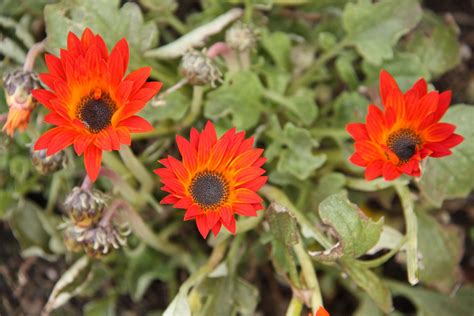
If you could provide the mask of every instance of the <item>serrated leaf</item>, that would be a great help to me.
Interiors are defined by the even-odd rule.
[[[386,0],[378,2],[372,3],[370,1],[360,1],[356,4],[352,3],[347,4],[343,13],[343,26],[346,31],[349,42],[353,44],[366,61],[378,65],[385,59],[389,59],[393,57],[393,47],[401,37],[415,27],[421,19],[422,12],[418,1],[408,0]]]
[[[358,264],[356,260],[352,259],[346,260],[343,261],[343,269],[355,283],[365,291],[369,296],[377,305],[380,309],[386,313],[390,312],[393,309],[392,304],[392,297],[390,292],[388,288],[380,279],[376,274],[369,269]]]
[[[417,212],[418,234],[418,249],[421,256],[419,275],[419,279],[427,284],[435,286],[441,290],[449,291],[459,278],[459,263],[463,254],[463,245],[464,237],[462,231],[455,226],[441,226],[434,218],[423,212]]]
[[[257,75],[250,71],[244,70],[231,75],[227,77],[225,82],[222,86],[208,94],[204,110],[204,114],[207,118],[216,119],[226,116],[230,114],[232,118],[233,125],[240,129],[248,129],[256,125],[260,116],[262,109],[260,98],[262,94],[262,85]]]
[[[474,187],[474,182],[472,176],[474,173],[474,130],[471,123],[474,122],[474,107],[466,105],[458,105],[450,108],[442,120],[448,122],[457,126],[456,133],[461,135],[466,139],[460,144],[452,149],[453,155],[441,158],[429,158],[424,169],[420,182],[418,183],[423,195],[429,199],[435,206],[441,206],[442,202],[447,199],[462,198],[468,195]]]
[[[323,223],[332,227],[338,235],[343,251],[343,256],[356,258],[364,254],[378,242],[383,226],[383,218],[376,222],[371,219],[366,217],[355,204],[350,203],[346,195],[342,193],[338,193],[330,196],[323,201],[319,207],[319,214]]]

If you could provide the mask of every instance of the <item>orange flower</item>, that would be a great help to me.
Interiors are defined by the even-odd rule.
[[[40,79],[53,90],[38,89],[33,91],[34,97],[51,111],[45,118],[45,121],[56,126],[42,135],[35,144],[35,150],[47,149],[47,156],[52,155],[70,145],[74,146],[75,152],[79,155],[84,154],[84,163],[88,174],[92,181],[96,180],[101,165],[102,151],[119,150],[122,144],[131,145],[131,132],[146,132],[154,128],[144,119],[135,115],[159,90],[162,84],[158,82],[147,82],[152,68],[144,67],[132,72],[124,78],[128,65],[129,53],[127,41],[122,38],[109,53],[103,39],[98,35],[94,35],[89,28],[84,30],[80,41],[74,33],[68,33],[68,50],[61,50],[60,58],[47,54],[45,59],[49,72],[40,75]]]
[[[262,157],[263,149],[253,148],[253,137],[245,139],[245,132],[236,133],[234,128],[226,132],[221,138],[217,139],[215,128],[209,121],[201,134],[193,127],[189,141],[180,136],[175,137],[182,157],[182,162],[170,156],[159,161],[165,168],[156,169],[155,173],[159,175],[163,184],[162,190],[170,193],[160,203],[165,204],[174,204],[175,208],[186,209],[184,220],[196,220],[198,230],[205,239],[211,229],[216,237],[223,224],[231,233],[235,234],[236,226],[234,214],[246,216],[257,216],[256,211],[263,209],[261,197],[255,192],[267,181],[267,177],[262,175],[266,171],[260,167],[265,163],[266,159]]]
[[[9,111],[6,118],[6,122],[2,130],[6,132],[11,138],[13,135],[15,130],[18,129],[21,131],[25,130],[28,125],[32,110],[36,107],[37,103],[32,96],[32,90],[40,87],[40,83],[36,75],[30,71],[19,69],[7,74],[4,79],[4,84],[6,101],[9,107]]]
[[[315,316],[330,316],[330,315],[327,311],[322,305],[315,314]],[[311,312],[310,314],[309,312],[308,316],[312,316]]]
[[[413,87],[403,94],[395,81],[388,72],[382,70],[380,77],[380,92],[384,110],[380,110],[376,105],[370,105],[365,123],[351,123],[346,126],[346,130],[350,133],[355,140],[355,146],[356,152],[351,156],[350,161],[359,166],[365,167],[365,178],[369,181],[383,175],[386,181],[398,178],[403,173],[413,176],[421,176],[420,161],[428,156],[437,158],[449,155],[453,152],[449,150],[463,141],[463,137],[454,133],[456,127],[451,124],[438,122],[447,111],[451,98],[451,91],[440,93],[436,91],[427,92],[427,85],[424,79],[417,81]]]

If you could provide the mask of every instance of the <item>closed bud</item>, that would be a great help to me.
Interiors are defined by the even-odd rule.
[[[221,80],[221,74],[218,68],[214,64],[212,60],[209,57],[202,53],[197,51],[190,51],[185,53],[181,60],[180,69],[181,74],[186,78],[191,85],[204,85],[210,83],[213,87],[215,84],[215,82]]]
[[[32,90],[36,89],[40,87],[40,83],[35,73],[19,69],[11,72],[6,75],[3,80],[3,84],[5,92],[6,101],[9,107],[8,117],[3,129],[9,136],[13,136],[15,129],[23,130],[27,127],[29,120],[31,111],[36,107],[37,102],[32,95]]]
[[[39,173],[44,175],[52,173],[64,168],[67,162],[67,154],[63,151],[58,152],[50,156],[46,156],[46,150],[34,150],[32,147],[31,153],[31,157],[32,163],[36,169]]]
[[[258,32],[256,31],[254,27],[248,24],[245,24],[239,21],[234,24],[226,31],[225,38],[227,45],[231,48],[237,51],[244,51],[252,49],[256,46],[258,36]]]
[[[107,199],[105,194],[97,190],[89,190],[78,187],[74,187],[71,193],[66,198],[64,205],[67,212],[74,224],[80,227],[89,227],[99,222],[102,216],[104,209],[107,204]]]

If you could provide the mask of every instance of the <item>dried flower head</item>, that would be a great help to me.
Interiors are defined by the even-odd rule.
[[[64,168],[67,163],[67,156],[64,151],[58,152],[48,157],[45,150],[34,150],[32,147],[30,152],[32,163],[36,169],[39,173],[44,175],[52,173]]]
[[[99,173],[103,150],[119,150],[122,143],[129,146],[131,142],[131,133],[151,131],[153,127],[144,119],[136,115],[159,90],[162,84],[158,82],[147,82],[152,68],[146,67],[134,71],[125,76],[129,60],[128,42],[124,39],[120,40],[109,54],[103,39],[98,35],[94,35],[90,29],[85,29],[80,40],[74,33],[69,32],[67,50],[61,50],[60,58],[49,54],[45,57],[49,72],[40,75],[40,79],[52,90],[38,89],[33,91],[34,97],[51,111],[45,118],[45,121],[56,126],[43,134],[35,143],[35,150],[47,149],[47,156],[52,155],[68,146],[73,145],[78,156],[84,154],[84,162],[86,170],[91,180],[95,181]]]
[[[193,50],[188,52],[184,54],[181,61],[180,68],[181,73],[188,81],[192,85],[204,85],[210,83],[213,87],[215,84],[215,82],[220,80],[222,75],[211,59],[203,53],[198,51]]]
[[[228,46],[235,50],[240,51],[244,51],[253,49],[256,45],[258,37],[258,32],[253,26],[249,24],[245,24],[240,21],[238,21],[231,26],[225,33],[225,39]]]
[[[107,205],[107,196],[99,190],[90,190],[79,187],[74,187],[70,194],[66,198],[64,205],[66,211],[73,222],[79,227],[89,227],[99,222],[102,216],[104,209]]]
[[[109,254],[112,249],[119,249],[127,244],[127,237],[131,231],[128,225],[124,224],[119,227],[112,223],[110,223],[106,226],[99,226],[92,228],[77,228],[79,236],[76,240],[81,243],[86,254],[92,257],[98,258],[103,256]]]
[[[20,69],[18,69],[7,74],[3,79],[6,99],[9,109],[7,120],[3,128],[9,136],[13,136],[15,129],[24,130],[27,126],[29,122],[31,111],[36,107],[37,103],[32,94],[32,90],[40,87],[40,83],[37,77],[33,72]]]

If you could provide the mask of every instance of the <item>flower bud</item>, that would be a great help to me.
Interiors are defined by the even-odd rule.
[[[200,52],[196,51],[190,51],[185,53],[181,60],[180,69],[181,74],[186,78],[191,85],[204,85],[210,83],[214,87],[215,81],[220,80],[221,76],[219,69],[215,66],[210,58],[204,54]]]
[[[40,83],[36,75],[30,71],[25,71],[20,68],[9,73],[4,77],[3,82],[6,99],[9,109],[7,120],[3,128],[9,136],[13,136],[15,129],[23,130],[27,127],[29,120],[31,111],[36,107],[37,102],[32,95],[32,90],[40,87]]]
[[[98,223],[102,216],[104,209],[107,204],[107,199],[105,194],[97,190],[88,190],[78,187],[74,187],[71,193],[67,197],[64,204],[65,208],[74,224],[82,228],[91,226]]]
[[[225,40],[228,46],[237,51],[244,51],[248,50],[253,49],[256,45],[258,34],[254,27],[248,24],[245,24],[239,21],[233,24],[226,32],[225,36]]]
[[[65,152],[63,151],[58,152],[53,155],[49,156],[46,155],[46,150],[37,150],[35,151],[32,147],[31,152],[31,157],[32,163],[38,172],[43,175],[49,174],[57,171],[64,168],[67,162],[67,157]]]

